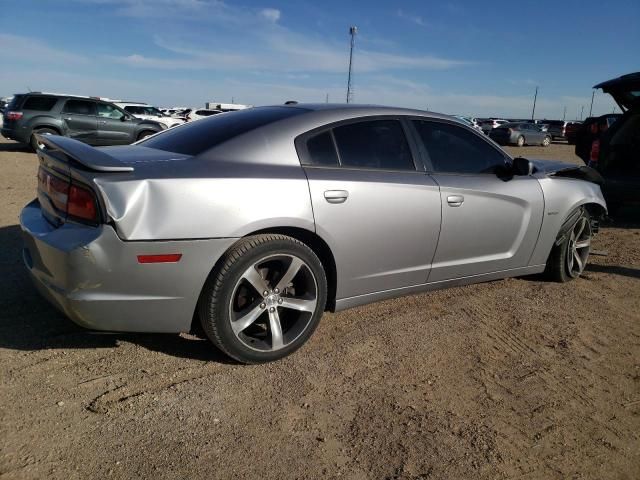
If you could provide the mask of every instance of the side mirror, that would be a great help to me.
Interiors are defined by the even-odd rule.
[[[518,157],[513,160],[512,166],[513,174],[519,176],[528,176],[533,174],[534,170],[534,164],[526,158]]]

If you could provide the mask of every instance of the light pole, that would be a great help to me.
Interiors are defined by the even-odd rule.
[[[593,116],[592,115],[592,111],[594,99],[595,93],[595,88],[592,92],[592,96],[590,108],[589,113],[589,117]]]
[[[565,121],[566,117],[566,112],[567,108],[568,107],[564,106],[563,117],[563,121]]]
[[[357,26],[350,26],[349,33],[351,37],[350,44],[349,66],[348,73],[348,79],[346,101],[349,104],[352,96],[351,87],[352,67],[353,57],[353,52],[355,44],[355,36],[357,33]]]
[[[536,86],[533,103],[532,113],[531,120],[534,120],[536,103],[538,90],[538,87]]]

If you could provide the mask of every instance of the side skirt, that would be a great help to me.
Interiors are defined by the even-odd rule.
[[[545,270],[546,264],[538,265],[494,272],[478,275],[463,277],[400,288],[356,296],[337,300],[335,312],[383,300],[419,293],[452,287],[497,280],[512,277],[530,275],[540,273]]]

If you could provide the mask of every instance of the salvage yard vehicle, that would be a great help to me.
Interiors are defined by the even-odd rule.
[[[551,143],[551,135],[541,129],[538,124],[524,122],[526,123],[505,123],[493,129],[489,132],[489,137],[497,143],[501,145],[516,145],[520,147],[527,145],[541,145],[547,148]]]
[[[4,113],[1,133],[5,138],[28,144],[36,151],[44,145],[36,139],[39,134],[63,135],[93,145],[118,145],[129,144],[163,130],[167,127],[155,121],[137,119],[112,103],[98,98],[38,92],[31,92],[24,94],[16,94]]]
[[[604,122],[598,122],[600,127],[600,133],[597,139],[593,141],[591,152],[591,162],[606,180],[602,191],[615,212],[620,206],[635,205],[640,205],[640,72],[636,72],[603,82],[593,88],[600,88],[613,97],[623,113],[619,118],[615,118],[609,123],[609,118]]]
[[[113,103],[128,113],[138,118],[149,120],[152,120],[165,125],[166,127],[170,128],[184,124],[186,121],[182,119],[176,118],[164,113],[155,107],[152,106],[145,103],[137,102],[127,102],[117,101]]]
[[[292,353],[310,338],[324,311],[337,311],[393,297],[466,284],[544,272],[560,283],[579,277],[585,267],[598,218],[606,212],[597,172],[585,166],[512,158],[482,134],[446,115],[383,106],[300,105],[261,107],[213,117],[168,130],[130,146],[95,148],[65,137],[40,136],[47,148],[39,150],[37,198],[23,209],[20,220],[24,241],[23,259],[39,291],[79,325],[98,330],[144,332],[186,332],[201,327],[214,345],[239,362],[256,363],[276,360]]]

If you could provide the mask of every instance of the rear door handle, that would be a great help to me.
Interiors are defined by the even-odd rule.
[[[464,197],[461,195],[451,195],[447,197],[447,201],[450,206],[454,207],[458,207],[462,205],[464,201]]]
[[[327,202],[335,204],[343,203],[347,200],[349,193],[345,190],[328,190],[324,192],[324,196]]]

